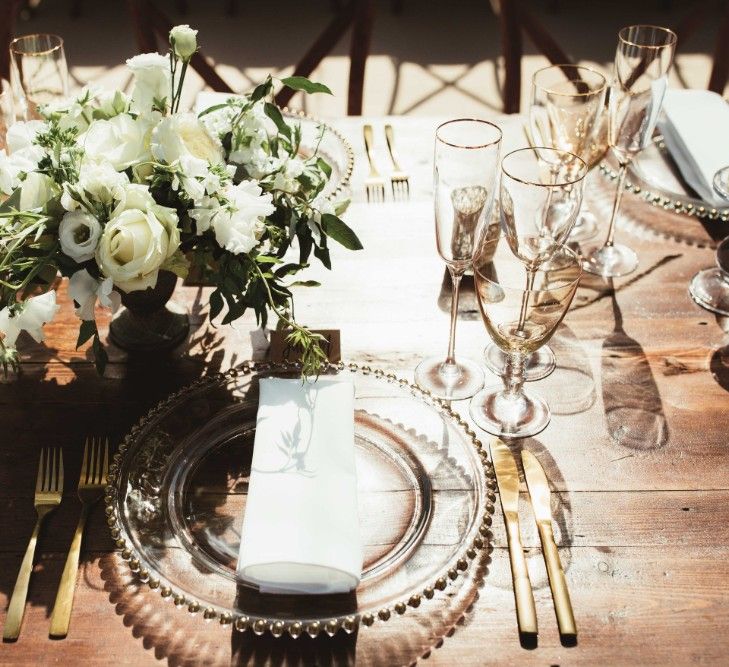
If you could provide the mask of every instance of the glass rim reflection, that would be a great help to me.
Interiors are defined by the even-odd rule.
[[[435,134],[436,141],[448,146],[461,149],[473,150],[487,148],[499,144],[502,140],[503,133],[499,126],[492,122],[483,119],[463,117],[446,121],[438,125]],[[478,144],[458,143],[444,139],[441,132],[444,129],[457,123],[473,123],[482,126],[488,126],[496,131],[496,136],[493,140]]]
[[[22,35],[13,39],[10,43],[10,52],[15,55],[37,56],[48,55],[60,50],[64,48],[64,39],[59,35],[52,33],[30,33],[32,34]],[[26,41],[39,38],[48,38],[50,42],[56,42],[54,45],[42,50],[26,50],[17,48],[18,45]]]
[[[543,187],[554,188],[564,187],[578,183],[584,179],[588,172],[588,167],[586,162],[581,158],[572,152],[545,146],[523,147],[512,151],[505,155],[501,162],[501,171],[512,180],[528,185]],[[532,152],[539,159],[540,153],[549,153],[553,154],[557,153],[571,156],[570,161],[576,160],[580,167],[578,176],[570,180],[564,179],[551,183],[547,183],[517,176],[510,172],[505,165],[516,153]]]
[[[564,63],[545,66],[536,71],[532,78],[532,85],[537,88],[551,95],[570,97],[587,97],[596,95],[608,88],[608,82],[606,77],[596,69],[587,66]],[[603,81],[600,85],[583,93],[579,92],[569,93],[554,90],[548,86],[537,82],[539,75],[550,70],[555,70],[559,69],[564,72],[564,68],[569,68],[589,72],[598,76]],[[572,81],[570,78],[566,81]]]
[[[677,34],[672,30],[663,26],[648,24],[636,24],[621,28],[618,33],[618,40],[625,44],[639,48],[650,49],[662,49],[671,47],[676,45],[677,39]],[[634,30],[639,30],[641,29],[645,30],[649,29],[653,31],[666,34],[667,39],[666,43],[661,44],[641,43],[627,37],[629,31]]]
[[[496,285],[503,290],[523,292],[528,292],[532,294],[540,294],[552,292],[557,289],[569,288],[579,283],[584,272],[580,256],[566,244],[557,244],[551,259],[535,270],[535,274],[544,274],[550,271],[557,271],[567,267],[563,265],[550,270],[549,265],[551,261],[563,254],[571,260],[570,266],[577,270],[574,279],[564,279],[560,284],[551,284],[545,289],[525,289],[523,280],[518,279],[514,280],[514,284],[505,284],[504,278],[493,279],[483,273],[480,267],[500,263],[498,255],[488,262],[480,261],[478,255],[474,256],[473,263],[473,271],[479,280]],[[513,259],[516,265],[524,266],[522,262],[515,256],[510,253],[508,257],[501,258],[503,261]]]

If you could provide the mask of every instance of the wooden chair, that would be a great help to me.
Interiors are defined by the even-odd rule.
[[[20,8],[20,0],[0,0],[0,79],[9,80],[10,76],[10,64],[9,45],[14,36],[16,19]]]
[[[350,59],[347,111],[349,115],[360,115],[362,111],[365,70],[370,44],[375,11],[374,0],[349,0],[336,9],[335,16],[315,40],[296,66],[293,75],[309,76],[319,64],[336,46],[347,30],[351,28]],[[127,0],[139,52],[157,51],[157,36],[166,41],[172,22],[149,0]],[[231,88],[215,71],[211,65],[199,51],[193,57],[190,64],[213,90],[221,92],[234,92]],[[284,88],[276,97],[278,105],[286,106],[296,92]]]

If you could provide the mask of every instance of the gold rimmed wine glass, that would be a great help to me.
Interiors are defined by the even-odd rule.
[[[459,119],[445,122],[436,129],[434,160],[434,191],[436,246],[448,268],[453,285],[448,355],[426,358],[415,368],[415,379],[418,385],[441,398],[456,400],[472,397],[483,385],[484,374],[477,362],[464,358],[455,358],[455,341],[460,284],[463,274],[471,265],[474,245],[483,227],[488,226],[498,170],[502,133],[498,126],[487,121],[475,119]]]
[[[40,117],[37,107],[68,97],[68,70],[63,40],[60,36],[51,34],[32,34],[16,38],[10,44],[11,80],[16,99],[20,102],[22,114],[26,121]]]
[[[637,25],[620,29],[608,105],[608,142],[619,163],[616,191],[609,223],[607,241],[601,246],[588,251],[585,258],[585,270],[604,277],[616,277],[628,274],[637,269],[638,261],[636,253],[628,247],[614,242],[615,225],[622,196],[627,169],[631,162],[650,142],[659,116],[668,82],[668,74],[672,65],[677,40],[676,34],[669,29],[655,26]]]
[[[486,387],[474,396],[470,404],[470,415],[479,427],[493,435],[512,438],[534,436],[548,425],[551,417],[548,405],[540,397],[529,394],[523,390],[526,359],[548,341],[567,312],[578,285],[582,270],[579,257],[565,245],[559,245],[552,249],[551,259],[534,270],[501,247],[491,261],[476,253],[473,267],[477,298],[483,321],[492,340],[507,355],[502,385]]]
[[[556,248],[565,243],[574,224],[582,203],[585,176],[588,170],[584,160],[570,152],[548,147],[534,147],[516,150],[504,157],[501,168],[500,201],[501,226],[511,250],[526,266],[525,290],[530,291],[529,279],[544,262],[553,262],[552,256]],[[530,381],[544,378],[552,372],[556,365],[554,355],[547,345],[535,351],[526,361],[525,378]],[[493,342],[485,348],[484,357],[487,367],[497,374],[502,375],[507,360],[501,347]],[[485,241],[479,240],[478,254],[482,254]]]
[[[532,95],[529,117],[532,137],[537,144],[548,146],[576,154],[590,166],[596,161],[596,149],[601,141],[601,132],[607,85],[607,81],[602,74],[589,67],[567,64],[547,66],[535,72],[532,81]],[[570,236],[573,241],[583,241],[592,237],[597,233],[596,217],[592,213],[583,209],[578,216]]]

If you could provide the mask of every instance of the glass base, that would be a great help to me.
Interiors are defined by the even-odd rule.
[[[591,211],[583,210],[578,216],[577,220],[569,236],[569,241],[580,242],[593,238],[598,232],[597,218]]]
[[[553,352],[549,346],[544,346],[526,358],[524,377],[526,381],[534,381],[542,379],[551,374],[556,369],[556,359]],[[500,376],[503,376],[508,356],[505,352],[494,343],[490,343],[484,350],[484,361],[487,368],[494,373]]]
[[[551,415],[548,406],[542,399],[523,392],[515,397],[508,396],[502,386],[492,386],[484,389],[474,396],[470,404],[469,411],[473,420],[481,429],[496,436],[512,438],[521,438],[530,437],[537,434],[546,428],[550,421]]]
[[[729,275],[717,267],[700,271],[694,276],[689,285],[689,293],[696,303],[700,306],[715,313],[725,316],[729,316]]]
[[[150,314],[139,315],[126,308],[122,308],[110,323],[109,332],[111,341],[121,349],[131,352],[144,353],[159,352],[171,350],[181,344],[187,337],[190,327],[186,310],[173,302],[168,302],[164,307]]]
[[[636,254],[633,250],[626,246],[618,244],[610,246],[604,246],[594,249],[586,254],[583,259],[583,268],[587,272],[605,277],[620,277],[631,273],[638,267],[638,259]]]
[[[415,369],[415,381],[423,389],[428,391],[436,397],[447,400],[461,400],[471,397],[484,386],[484,373],[476,362],[466,359],[459,359],[455,364],[447,365],[442,357],[431,357],[422,361]]]

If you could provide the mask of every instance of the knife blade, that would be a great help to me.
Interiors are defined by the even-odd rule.
[[[566,580],[553,534],[551,507],[551,493],[546,475],[540,463],[532,453],[522,449],[521,456],[532,506],[539,533],[557,618],[560,634],[567,636],[577,636],[577,630]]]
[[[510,561],[514,590],[519,631],[524,634],[536,635],[538,631],[535,606],[532,589],[520,536],[518,511],[519,491],[519,475],[515,460],[507,445],[499,439],[494,439],[491,444],[491,453],[496,475],[500,498],[506,526]]]

